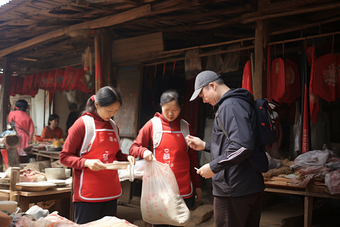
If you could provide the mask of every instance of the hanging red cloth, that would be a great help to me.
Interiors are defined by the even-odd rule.
[[[272,61],[272,99],[280,103],[280,99],[282,98],[285,93],[285,73],[284,62],[281,58],[277,58]]]
[[[55,91],[55,70],[50,70],[48,73],[47,79],[46,82],[46,90],[52,92],[50,91]]]
[[[336,100],[338,93],[337,89],[338,85],[338,63],[337,56],[331,53],[330,53],[316,59],[315,62],[315,68],[313,81],[312,92],[316,94],[319,97],[329,102],[337,101]]]
[[[272,101],[272,84],[271,67],[271,46],[267,46],[267,99],[270,101]]]
[[[25,79],[23,77],[19,76],[17,76],[17,79],[15,87],[15,94],[24,95],[23,91],[24,81]]]
[[[48,77],[48,71],[44,71],[42,74],[40,82],[39,88],[42,89],[46,90],[46,85]]]
[[[32,96],[34,98],[37,93],[38,93],[38,89],[35,89],[34,87],[36,78],[36,74],[32,74],[31,76],[30,85],[30,92],[29,90],[28,95]]]
[[[316,124],[317,122],[317,114],[319,111],[319,98],[315,93],[313,90],[314,88],[315,72],[314,74],[315,68],[315,48],[314,43],[312,46],[307,49],[306,54],[307,52],[308,61],[311,66],[310,75],[309,95],[310,114],[311,120],[313,124]]]
[[[76,83],[77,69],[76,69],[69,67],[65,67],[64,77],[63,82],[63,90],[67,91],[71,90],[75,90],[76,86]]]
[[[35,90],[39,90],[40,88],[40,84],[42,76],[42,73],[41,72],[37,72],[36,78],[35,79],[34,88]]]
[[[84,93],[91,92],[88,89],[86,82],[85,72],[84,69],[78,69],[77,72],[76,79],[77,83],[75,84],[77,84],[75,89],[79,91],[86,92]]]
[[[253,94],[252,83],[251,66],[251,62],[252,61],[248,60],[245,65],[244,68],[243,73],[242,84],[242,88],[244,88],[248,90],[251,94]]]
[[[30,93],[31,89],[31,83],[32,75],[27,75],[24,77],[23,90],[23,94],[27,95],[31,95],[28,93]]]
[[[17,78],[19,77],[15,76],[10,76],[10,94],[11,96],[15,96],[16,94],[16,88]]]
[[[292,61],[288,59],[284,59],[284,65],[285,71],[284,69],[285,75],[285,92],[280,99],[280,102],[285,103],[291,103],[301,96],[301,86],[300,81],[299,70],[297,64]]]
[[[55,72],[55,77],[54,90],[57,91],[63,91],[63,83],[65,71],[60,69],[56,69]]]

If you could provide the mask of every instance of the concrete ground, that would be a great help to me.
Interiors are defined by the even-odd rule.
[[[303,197],[299,196],[291,196],[279,195],[271,193],[265,193],[264,205],[260,222],[260,227],[303,227]],[[340,227],[340,200],[324,199],[318,199],[314,199],[312,227]],[[142,220],[139,202],[140,197],[136,196],[131,200],[131,204],[123,205],[118,205],[118,210],[117,217],[128,221],[140,227],[148,226]],[[205,179],[202,183],[202,189],[203,193],[202,200],[203,206],[212,205],[213,197],[211,194],[211,182]],[[214,227],[214,221],[212,212],[210,213],[211,217],[199,224],[190,222],[188,226]]]

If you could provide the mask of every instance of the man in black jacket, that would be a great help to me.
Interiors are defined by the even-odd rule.
[[[259,227],[264,190],[264,183],[262,175],[253,168],[248,159],[252,156],[256,141],[256,118],[253,106],[254,102],[254,97],[245,89],[240,88],[236,89],[230,89],[219,75],[212,71],[203,71],[197,75],[195,82],[195,90],[190,100],[191,101],[200,96],[204,103],[208,103],[214,107],[215,115],[210,143],[201,140],[197,137],[189,136],[186,139],[189,146],[196,150],[203,150],[211,152],[211,162],[202,167],[196,172],[205,178],[212,178],[214,201],[214,206],[215,226],[219,227],[223,226],[236,227]],[[221,121],[219,125],[217,118]],[[222,127],[223,127],[226,133],[223,132]]]

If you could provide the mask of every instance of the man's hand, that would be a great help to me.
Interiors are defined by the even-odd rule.
[[[215,173],[213,172],[212,171],[209,164],[210,163],[206,164],[203,166],[198,170],[197,169],[197,173],[201,175],[203,178],[207,179],[212,177]]]
[[[93,171],[98,171],[106,169],[106,168],[102,162],[98,159],[87,159],[84,164],[85,167],[87,167]]]
[[[151,151],[147,150],[145,150],[143,156],[143,157],[147,162],[151,162],[153,159],[153,153]]]
[[[185,138],[187,142],[187,143],[190,147],[191,148],[195,150],[204,150],[205,148],[206,142],[202,141],[200,138],[189,135]]]

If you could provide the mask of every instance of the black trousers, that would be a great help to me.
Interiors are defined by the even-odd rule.
[[[104,202],[74,202],[74,219],[77,224],[83,224],[100,219],[106,216],[116,216],[117,212],[117,199],[113,200]]]
[[[195,196],[192,196],[192,197],[185,199],[184,200],[184,201],[186,204],[188,208],[189,209],[193,207],[194,207],[195,203]],[[171,225],[158,225],[152,224],[152,227],[175,227]]]
[[[252,194],[238,197],[214,197],[214,211],[215,227],[258,227],[260,221],[261,213],[263,202],[264,192],[260,192]]]

